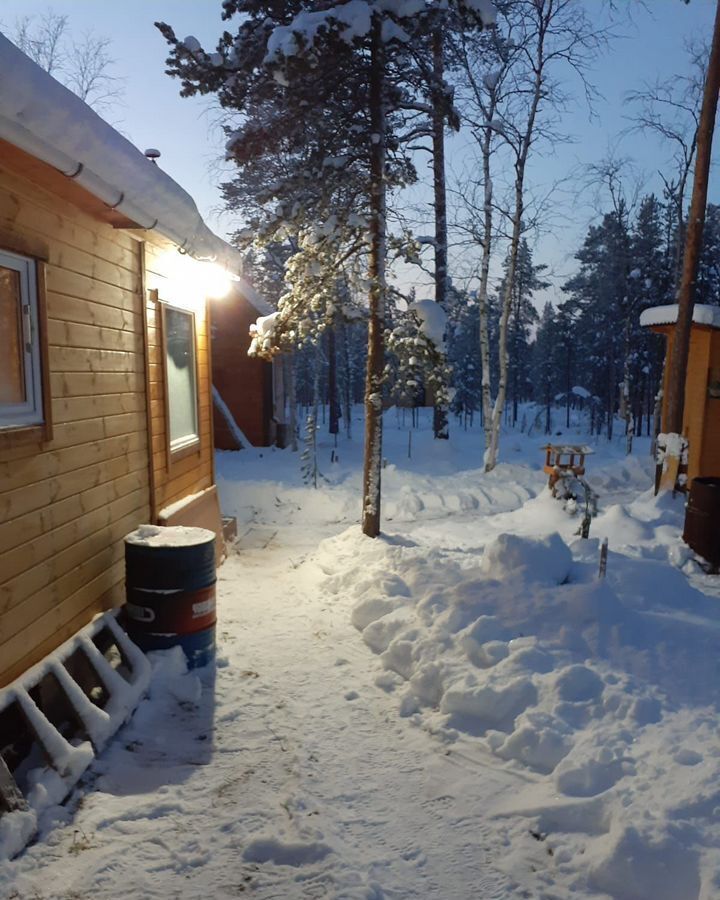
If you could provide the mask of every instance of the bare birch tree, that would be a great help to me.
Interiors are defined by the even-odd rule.
[[[505,6],[506,40],[512,52],[494,117],[485,124],[486,131],[497,134],[512,164],[511,200],[502,212],[507,223],[508,254],[500,316],[498,344],[499,378],[495,400],[486,427],[485,471],[491,471],[497,463],[501,422],[507,393],[508,373],[508,330],[520,242],[526,227],[526,182],[528,159],[539,142],[552,143],[559,139],[559,115],[568,105],[568,96],[560,86],[555,72],[564,68],[579,78],[587,100],[592,98],[593,90],[587,78],[587,67],[606,41],[608,32],[588,15],[585,9],[572,0],[514,0]],[[485,172],[485,192],[492,191],[492,172]],[[484,205],[492,209],[493,200],[491,192]]]
[[[626,453],[631,455],[635,428],[631,399],[632,334],[637,314],[637,293],[633,288],[633,275],[630,262],[631,258],[630,220],[639,203],[643,186],[643,177],[636,172],[630,160],[610,152],[606,157],[588,167],[588,179],[601,197],[600,209],[605,207],[609,198],[614,226],[613,278],[607,288],[614,294],[613,305],[620,317],[618,324],[623,329],[622,378],[618,385],[614,356],[610,356],[607,419],[608,440],[612,440],[616,390],[618,390],[618,404],[619,416],[625,423]]]
[[[49,11],[41,17],[26,15],[16,20],[14,28],[10,30],[9,36],[16,46],[48,73],[56,77],[63,71],[66,61],[66,52],[64,48],[67,38],[68,16]]]
[[[685,213],[685,202],[688,182],[695,159],[705,72],[705,63],[709,52],[706,44],[690,43],[687,49],[692,65],[689,74],[658,81],[628,95],[628,99],[636,106],[635,125],[631,130],[640,130],[658,135],[667,143],[671,151],[673,168],[672,173],[660,172],[666,198],[674,210],[675,228],[673,258],[673,293],[677,292],[680,276],[686,228]],[[655,400],[650,455],[655,456],[657,435],[660,430],[664,377],[664,371]]]
[[[675,289],[679,281],[685,235],[685,201],[689,177],[692,171],[697,145],[697,137],[702,100],[706,61],[709,53],[707,45],[695,42],[688,45],[687,50],[691,63],[690,74],[679,75],[647,85],[641,90],[628,93],[628,100],[638,109],[633,117],[635,124],[631,130],[653,133],[666,142],[671,152],[672,172],[660,172],[666,198],[673,205],[676,228],[673,265],[673,275]]]
[[[26,15],[17,19],[13,27],[8,29],[8,36],[21,50],[42,68],[67,87],[98,112],[105,111],[122,99],[122,80],[111,72],[115,63],[111,53],[112,42],[110,38],[96,35],[93,31],[86,31],[78,39],[72,36],[69,16],[49,10],[41,15]]]
[[[466,123],[479,151],[482,173],[481,200],[476,202],[476,192],[472,190],[465,194],[465,206],[469,216],[468,227],[472,241],[481,248],[479,286],[476,294],[479,313],[479,344],[481,364],[481,404],[486,453],[490,446],[492,411],[491,356],[489,335],[488,297],[491,256],[494,249],[494,195],[492,173],[492,158],[498,142],[496,114],[502,103],[503,86],[514,57],[514,48],[496,31],[470,36],[461,35],[457,48],[458,63],[463,73],[466,88],[463,104]]]

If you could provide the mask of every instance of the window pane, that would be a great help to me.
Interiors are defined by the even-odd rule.
[[[197,405],[195,377],[194,339],[193,330],[194,320],[192,314],[171,308],[165,307],[166,343],[166,369],[167,373],[170,441],[172,450],[197,438]]]
[[[0,345],[0,404],[17,404],[26,402],[24,370],[23,361],[24,353],[22,334],[20,275],[17,271],[0,266],[0,335],[2,339]]]

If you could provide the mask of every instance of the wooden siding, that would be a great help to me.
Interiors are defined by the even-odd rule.
[[[699,476],[720,476],[720,400],[708,397],[708,384],[715,371],[720,375],[720,331],[703,326],[693,325],[691,329],[683,417],[683,434],[688,438],[688,482]],[[675,326],[661,325],[652,329],[667,337],[666,359],[670,359],[675,335]],[[669,366],[666,367],[663,389],[662,431],[666,431]]]
[[[700,462],[701,457],[705,422],[707,391],[707,380],[711,332],[707,329],[691,328],[691,334],[685,392],[685,401],[683,419],[683,431],[688,440],[689,449],[688,468],[688,481],[702,474]]]
[[[708,396],[706,402],[705,423],[702,452],[700,464],[700,472],[704,476],[720,477],[720,398]],[[708,384],[720,382],[720,331],[712,330],[710,340],[710,355],[708,377]]]
[[[96,612],[121,603],[123,599],[123,536],[150,516],[149,476],[143,340],[141,245],[134,237],[94,218],[54,190],[57,173],[35,161],[32,171],[36,184],[25,178],[27,158],[17,153],[0,155],[0,247],[15,239],[33,254],[45,257],[49,378],[54,432],[51,441],[19,447],[0,447],[0,687],[8,682],[68,638]],[[40,187],[37,181],[53,187],[53,191]]]
[[[208,304],[198,297],[193,305],[195,314],[199,409],[198,421],[200,441],[196,451],[174,457],[169,453],[166,434],[164,354],[162,338],[161,302],[183,307],[184,303],[175,296],[177,285],[171,273],[179,252],[171,243],[158,240],[145,245],[146,301],[146,334],[148,361],[148,382],[150,402],[150,416],[149,420],[153,491],[152,511],[155,520],[164,508],[188,496],[207,489],[214,484],[213,431],[210,397],[210,358],[208,318]]]

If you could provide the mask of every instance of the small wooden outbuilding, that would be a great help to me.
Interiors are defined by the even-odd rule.
[[[214,389],[214,420],[215,448],[223,450],[237,450],[247,446],[267,446],[276,443],[278,424],[282,424],[284,400],[278,383],[282,359],[276,363],[248,356],[250,326],[255,324],[258,317],[270,314],[273,310],[250,286],[243,282],[234,285],[230,292],[214,310],[212,333],[212,374]]]
[[[98,613],[124,601],[124,536],[143,522],[204,525],[222,536],[214,471],[209,303],[217,276],[239,269],[237,252],[207,228],[190,196],[145,155],[0,35],[0,314],[0,688],[64,642]]]
[[[693,312],[684,403],[683,434],[688,440],[687,478],[689,483],[697,476],[720,476],[720,307],[705,305],[696,305]],[[678,305],[667,305],[647,309],[641,315],[640,324],[663,336],[667,339],[667,357],[671,355],[678,313]],[[667,380],[670,374],[666,368],[663,390],[662,431],[666,431]]]

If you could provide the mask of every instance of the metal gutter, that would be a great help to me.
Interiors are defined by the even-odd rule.
[[[242,258],[238,251],[211,231],[204,222],[191,196],[129,141],[121,135],[79,98],[49,75],[0,33],[0,137],[32,156],[52,166],[79,184],[109,207],[117,210],[140,227],[157,231],[195,258],[215,261],[236,274],[241,270]]]

